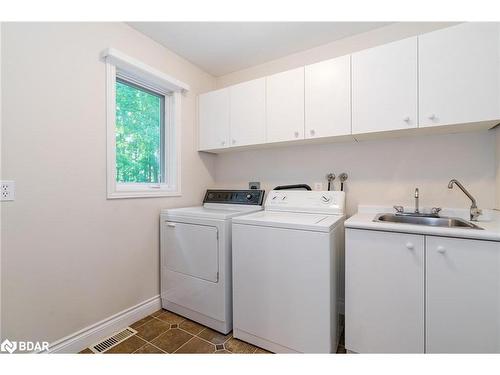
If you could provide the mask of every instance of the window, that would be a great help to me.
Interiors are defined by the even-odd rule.
[[[179,177],[180,155],[179,148],[180,139],[179,135],[181,90],[185,90],[187,86],[115,50],[109,49],[105,53],[107,71],[107,121],[108,175],[107,180],[108,198],[125,198],[167,196],[180,196],[180,181]]]
[[[118,78],[115,85],[116,97],[115,132],[116,158],[116,183],[152,183],[156,184],[163,183],[165,175],[164,167],[165,153],[164,147],[165,115],[165,96],[154,92],[122,79]]]

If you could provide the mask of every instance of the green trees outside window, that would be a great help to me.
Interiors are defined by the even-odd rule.
[[[163,144],[162,140],[164,128],[165,97],[118,78],[116,84],[116,179],[118,183],[162,183],[164,178],[162,171],[163,163]]]

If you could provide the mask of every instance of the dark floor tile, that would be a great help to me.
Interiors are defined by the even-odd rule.
[[[147,343],[136,335],[134,335],[126,340],[105,352],[105,354],[128,354],[132,353]]]
[[[164,312],[156,316],[156,318],[161,320],[169,324],[179,324],[185,320],[186,319],[178,315],[168,311],[164,311]]]
[[[151,314],[150,316],[155,317],[159,315],[164,313],[167,310],[161,309]]]
[[[170,325],[167,323],[154,318],[151,319],[151,320],[136,329],[138,333],[137,335],[147,341],[150,341],[159,336],[163,333],[170,329]]]
[[[224,345],[226,349],[233,353],[245,354],[249,354],[253,353],[256,349],[256,347],[250,344],[237,339],[233,337],[231,337]]]
[[[83,350],[78,353],[80,354],[95,354],[88,348],[87,348],[83,349]]]
[[[148,343],[147,344],[143,346],[134,352],[134,354],[166,354],[165,352],[154,346]]]
[[[224,349],[224,345],[222,344],[217,344],[216,346],[216,350],[222,350]]]
[[[153,319],[153,317],[149,316],[147,316],[137,321],[130,325],[131,328],[136,329],[141,326],[148,322],[149,321]]]
[[[197,337],[194,337],[185,344],[178,349],[175,353],[180,353],[178,354],[187,353],[195,353],[199,354],[204,353],[209,353],[211,354],[215,352],[215,345],[208,343],[208,342]]]
[[[231,336],[231,333],[225,335],[209,328],[206,328],[206,329],[200,332],[197,336],[202,338],[214,344],[222,344],[228,340]]]
[[[224,349],[225,350],[219,350],[214,353],[215,354],[232,354],[232,353]]]
[[[173,353],[194,336],[186,332],[179,329],[170,329],[152,341],[151,343],[168,353]]]
[[[205,326],[199,324],[190,320],[186,320],[181,323],[180,322],[179,328],[180,328],[194,335],[198,335],[201,331],[205,329]]]

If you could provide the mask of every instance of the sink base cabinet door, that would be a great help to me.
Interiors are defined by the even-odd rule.
[[[424,353],[424,236],[353,229],[347,229],[345,259],[346,265],[345,328],[345,345],[347,350],[360,353]]]
[[[500,242],[495,242],[426,236],[426,352],[433,353],[500,353]]]

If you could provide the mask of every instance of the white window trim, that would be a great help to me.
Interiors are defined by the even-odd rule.
[[[108,49],[101,54],[105,58],[106,66],[106,95],[107,99],[106,108],[107,138],[107,199],[181,196],[181,131],[181,103],[182,93],[189,89],[189,86],[164,74],[113,49]],[[136,80],[163,90],[170,93],[165,96],[165,168],[168,172],[165,183],[157,184],[125,184],[116,182],[116,135],[115,131],[116,103],[116,85],[117,69],[132,77]]]

